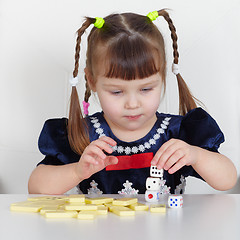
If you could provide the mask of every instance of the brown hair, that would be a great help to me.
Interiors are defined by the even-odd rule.
[[[105,76],[111,78],[120,78],[126,80],[143,79],[159,72],[161,75],[165,92],[166,82],[166,61],[164,41],[162,35],[158,29],[147,16],[130,13],[125,13],[121,14],[113,14],[104,18],[105,22],[102,28],[93,27],[88,37],[88,42],[86,67],[91,75],[95,76],[99,62],[101,58],[101,64],[104,60],[105,72]],[[69,115],[68,128],[68,136],[71,147],[77,153],[81,155],[86,147],[90,143],[86,121],[83,117],[80,106],[77,91],[74,85],[72,90]],[[194,98],[180,74],[177,74],[177,78],[179,90],[179,111],[181,115],[185,115],[190,110],[196,107]],[[96,19],[87,17],[81,28],[77,32],[78,35],[76,43],[75,66],[73,73],[73,77],[78,76],[79,58],[81,37],[87,28],[96,21]],[[164,10],[161,10],[157,13],[166,20],[169,26],[173,43],[173,49],[174,63],[178,65],[178,51],[176,30],[168,13]],[[88,102],[91,92],[88,84],[86,80],[86,89],[84,101]]]

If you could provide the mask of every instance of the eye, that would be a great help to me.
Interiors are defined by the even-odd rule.
[[[119,95],[123,92],[121,90],[117,90],[115,91],[111,91],[111,94],[115,95]]]
[[[150,87],[145,87],[147,88],[142,88],[141,91],[144,92],[148,92],[152,90],[152,88]]]

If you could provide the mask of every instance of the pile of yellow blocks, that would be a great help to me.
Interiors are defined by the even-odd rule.
[[[89,219],[94,219],[98,215],[106,215],[111,212],[119,216],[134,216],[136,211],[149,211],[149,206],[138,202],[138,198],[125,198],[115,199],[108,197],[89,198],[85,198],[85,195],[75,194],[77,195],[61,196],[57,197],[51,196],[29,197],[26,201],[14,203],[11,204],[10,209],[11,211],[24,212],[30,212],[39,213],[47,218],[66,218]],[[150,206],[150,212],[166,213],[166,204],[156,204]]]

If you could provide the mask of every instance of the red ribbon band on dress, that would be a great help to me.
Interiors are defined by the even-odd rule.
[[[114,165],[110,165],[106,167],[106,171],[118,170],[137,169],[142,168],[146,168],[151,166],[151,161],[153,158],[153,153],[151,152],[152,153],[148,153],[136,154],[132,155],[116,156],[118,159],[118,163]]]

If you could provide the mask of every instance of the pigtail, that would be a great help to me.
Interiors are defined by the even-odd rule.
[[[88,133],[88,129],[87,124],[83,116],[80,105],[76,86],[74,85],[73,84],[72,89],[70,103],[69,117],[68,124],[68,137],[71,148],[78,154],[81,155],[86,147],[88,146],[90,142]],[[93,23],[96,21],[94,18],[86,18],[86,20],[83,24],[81,28],[77,31],[77,36],[75,52],[75,67],[73,73],[73,78],[77,78],[79,65],[80,52],[80,48],[81,38],[86,29]],[[87,93],[88,91],[88,97],[90,91],[89,86],[86,90]],[[86,100],[88,101],[89,96]],[[85,95],[86,97],[86,92]]]
[[[186,83],[183,79],[179,72],[177,72],[179,71],[175,72],[177,79],[178,83],[179,97],[179,113],[180,115],[184,115],[189,111],[197,107],[196,101],[199,102],[192,94],[189,89]],[[173,63],[178,65],[178,60],[179,56],[178,49],[177,40],[178,38],[176,33],[176,29],[168,13],[164,10],[159,10],[157,15],[164,17],[168,24],[171,32],[171,37],[173,42],[172,47],[173,45],[173,55],[174,59]]]

